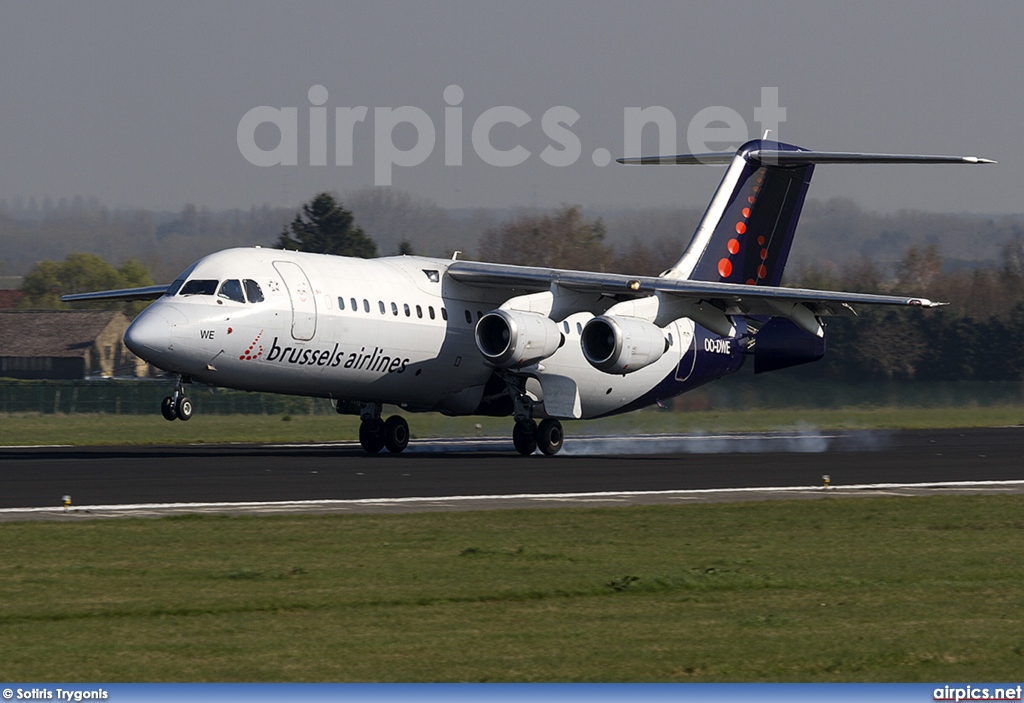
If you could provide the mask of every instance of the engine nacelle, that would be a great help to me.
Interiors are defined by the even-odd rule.
[[[554,354],[564,343],[564,337],[553,320],[546,316],[534,313],[498,309],[485,314],[478,322],[475,331],[476,343],[484,357],[493,364],[505,368],[517,368],[530,365]]]
[[[590,364],[599,370],[612,374],[627,374],[645,367],[659,360],[668,348],[668,342],[662,330],[653,323],[638,318],[599,316],[591,319],[584,327],[581,338],[582,353]]]

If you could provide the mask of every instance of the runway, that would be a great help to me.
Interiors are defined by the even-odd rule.
[[[55,517],[182,512],[366,512],[724,500],[898,492],[1024,490],[1024,428],[905,431],[782,432],[707,436],[679,435],[568,438],[562,455],[519,457],[507,439],[414,440],[405,454],[367,456],[353,443],[310,445],[238,445],[154,447],[0,447],[0,520]],[[71,496],[71,511],[63,511],[62,496]]]

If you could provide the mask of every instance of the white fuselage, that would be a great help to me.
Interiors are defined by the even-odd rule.
[[[202,383],[237,389],[325,397],[336,400],[396,404],[413,411],[438,411],[450,414],[474,414],[480,408],[486,385],[496,371],[481,355],[473,335],[478,318],[518,294],[514,291],[465,286],[444,275],[450,261],[417,257],[398,257],[370,260],[254,248],[226,250],[203,258],[183,274],[171,289],[142,313],[125,335],[129,348],[158,367]],[[592,313],[576,312],[556,321],[566,341],[551,357],[520,371],[531,377],[526,389],[538,402],[538,415],[589,418],[613,413],[645,395],[666,378],[683,381],[693,368],[696,356],[693,321],[681,318],[664,327],[671,346],[657,362],[627,375],[603,373],[587,363],[580,348],[580,332]],[[561,402],[557,410],[543,406],[544,387],[577,393],[576,402]],[[240,286],[224,286],[225,281],[238,281]]]

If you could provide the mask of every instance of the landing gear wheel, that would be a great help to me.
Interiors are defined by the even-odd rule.
[[[183,421],[187,421],[192,417],[193,411],[193,405],[191,400],[187,396],[181,395],[176,402],[174,407],[177,418]]]
[[[533,420],[517,421],[514,426],[512,437],[516,451],[522,455],[527,456],[532,455],[537,448],[537,425]]]
[[[359,440],[362,447],[367,453],[375,454],[381,451],[385,444],[384,423],[378,418],[375,419],[365,420],[361,423],[359,433]]]
[[[408,445],[410,436],[408,424],[402,416],[396,415],[388,418],[384,423],[383,429],[384,437],[384,444],[389,452],[395,454],[400,453],[405,450]]]
[[[543,454],[550,456],[557,454],[561,449],[563,444],[564,436],[561,424],[557,419],[549,418],[541,422],[536,434],[536,443]]]
[[[161,413],[164,418],[169,421],[173,421],[177,419],[177,414],[175,407],[174,399],[170,396],[163,398],[161,405]]]

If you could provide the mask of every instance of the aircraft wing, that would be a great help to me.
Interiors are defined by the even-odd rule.
[[[93,292],[64,295],[59,299],[63,302],[106,300],[133,301],[154,300],[162,296],[170,285],[168,284],[143,287]]]
[[[820,336],[821,330],[815,318],[827,316],[856,316],[853,305],[878,305],[938,307],[946,304],[919,297],[897,296],[709,282],[507,265],[457,260],[448,267],[447,274],[456,281],[471,286],[506,289],[521,294],[546,291],[556,286],[579,293],[596,294],[620,301],[644,297],[660,293],[668,296],[677,308],[706,327],[722,334],[729,334],[732,326],[725,315],[787,317],[803,329]]]

